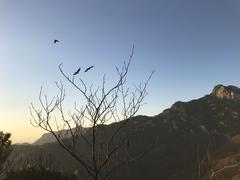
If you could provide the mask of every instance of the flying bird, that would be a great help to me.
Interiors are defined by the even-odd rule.
[[[93,68],[95,66],[91,66],[89,67],[84,71],[86,72]]]
[[[54,44],[61,42],[60,41],[56,39],[54,40]]]
[[[81,68],[79,68],[76,72],[75,71],[73,75],[76,75],[80,72]]]

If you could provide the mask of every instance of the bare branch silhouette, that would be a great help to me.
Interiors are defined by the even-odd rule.
[[[109,179],[112,175],[114,171],[118,169],[123,165],[133,161],[144,155],[146,152],[135,155],[131,155],[128,151],[130,144],[129,138],[134,134],[134,131],[122,137],[122,135],[132,117],[136,115],[143,103],[143,101],[147,94],[146,88],[152,76],[153,72],[150,75],[146,82],[142,85],[135,86],[135,90],[130,93],[130,89],[125,87],[128,72],[133,56],[134,46],[128,60],[121,69],[116,68],[118,77],[118,79],[112,87],[108,89],[106,87],[106,78],[104,74],[101,88],[98,87],[94,89],[93,85],[88,86],[86,82],[80,78],[78,83],[74,79],[70,79],[68,75],[66,75],[62,68],[62,64],[59,65],[60,72],[63,76],[80,94],[84,99],[80,108],[78,108],[75,102],[74,111],[69,117],[65,115],[63,103],[65,99],[65,90],[62,83],[56,83],[60,94],[48,101],[47,96],[42,94],[42,87],[39,96],[40,108],[36,108],[31,102],[30,108],[31,122],[35,127],[39,127],[51,133],[56,139],[60,146],[68,152],[72,157],[78,161],[81,167],[85,169],[90,179],[97,180],[102,180]],[[117,124],[113,124],[113,128],[110,130],[106,128],[106,125],[112,122],[120,122]],[[85,70],[86,71],[94,67],[92,66]],[[90,127],[85,127],[87,122]],[[54,116],[58,114],[58,119]],[[54,118],[55,123],[51,122]],[[62,125],[59,124],[61,119]]]

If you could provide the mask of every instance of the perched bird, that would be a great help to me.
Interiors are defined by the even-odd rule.
[[[76,72],[75,71],[73,75],[76,75],[80,72],[81,68],[79,68]]]
[[[93,68],[95,66],[91,66],[89,67],[84,71],[86,72]]]
[[[55,39],[54,42],[55,44],[61,42],[59,40]]]

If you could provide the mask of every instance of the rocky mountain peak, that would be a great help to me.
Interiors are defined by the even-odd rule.
[[[211,94],[212,95],[222,99],[226,98],[224,99],[236,100],[240,100],[240,88],[239,88],[235,86],[225,86],[220,84],[220,85],[215,86]]]

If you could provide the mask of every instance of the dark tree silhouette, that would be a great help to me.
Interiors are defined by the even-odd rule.
[[[0,132],[0,176],[2,176],[4,172],[4,168],[5,162],[7,159],[7,158],[10,154],[12,150],[11,145],[11,139],[10,141],[11,134],[9,133],[5,133],[1,131]]]
[[[22,168],[17,170],[13,170],[6,173],[6,177],[2,180],[75,180],[77,179],[75,175],[74,174],[70,174],[64,173],[57,171],[51,171],[47,169],[41,168],[41,169],[39,168],[28,166]]]
[[[124,63],[122,69],[116,68],[118,77],[117,82],[108,89],[106,87],[106,80],[105,76],[103,77],[102,86],[94,90],[92,85],[88,86],[80,77],[79,82],[75,82],[74,78],[67,77],[60,64],[59,69],[64,78],[80,93],[84,99],[80,108],[75,104],[74,111],[69,117],[65,114],[63,103],[65,99],[65,90],[62,83],[56,83],[59,90],[59,95],[49,101],[46,95],[42,95],[42,87],[39,96],[40,108],[36,108],[31,102],[30,111],[32,118],[31,122],[33,126],[39,127],[49,132],[54,136],[61,147],[65,150],[76,160],[77,160],[86,173],[84,179],[101,180],[111,179],[114,172],[123,166],[143,156],[146,152],[144,149],[141,153],[132,155],[129,151],[130,142],[129,139],[132,133],[126,134],[126,129],[132,117],[138,112],[139,108],[143,105],[143,101],[147,93],[146,89],[153,72],[151,74],[145,83],[134,87],[134,89],[131,93],[130,89],[125,87],[129,68],[132,60],[134,47],[133,48],[128,61]],[[106,125],[114,122],[118,122],[116,126],[110,131],[106,129]],[[54,114],[58,114],[58,118],[54,118]],[[60,119],[62,123],[60,125]]]

